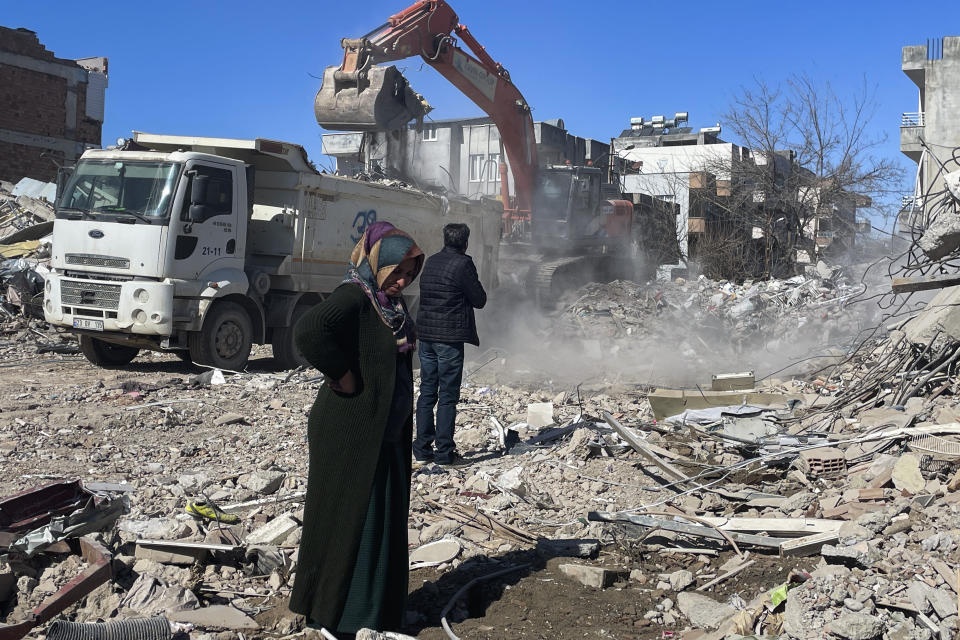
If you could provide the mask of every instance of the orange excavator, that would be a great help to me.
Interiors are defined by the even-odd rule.
[[[502,149],[500,154],[501,196],[504,212],[504,243],[501,248],[501,260],[514,264],[513,273],[544,297],[554,298],[566,289],[591,281],[634,276],[630,258],[633,248],[633,206],[630,201],[602,198],[603,173],[599,168],[564,165],[543,167],[539,164],[531,108],[502,65],[493,59],[444,0],[421,0],[389,18],[387,22],[365,36],[341,41],[345,54],[341,65],[327,68],[313,108],[319,125],[332,130],[369,131],[397,129],[416,119],[421,121],[430,106],[412,89],[396,67],[381,64],[418,55],[466,95],[491,118],[499,131]],[[510,197],[505,156],[508,160],[516,194]],[[458,45],[458,39],[469,48],[472,55]]]

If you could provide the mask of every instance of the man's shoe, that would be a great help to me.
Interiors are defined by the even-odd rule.
[[[428,465],[433,463],[435,461],[434,456],[420,458],[415,455],[414,460],[412,464],[412,470],[420,469]]]
[[[451,456],[440,458],[439,456],[436,460],[436,463],[442,466],[457,467],[469,464],[469,460],[464,459],[459,453],[455,452]]]

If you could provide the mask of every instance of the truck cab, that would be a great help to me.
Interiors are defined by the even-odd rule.
[[[86,152],[63,187],[57,203],[50,276],[45,285],[44,313],[48,321],[77,330],[85,353],[104,364],[120,364],[136,355],[138,348],[177,348],[173,323],[199,317],[201,308],[190,302],[202,300],[205,289],[223,284],[245,293],[247,286],[244,265],[247,202],[246,169],[243,162],[193,151],[165,153],[142,150],[93,150]],[[229,361],[243,345],[235,344],[231,355],[229,335],[220,335],[221,353]]]

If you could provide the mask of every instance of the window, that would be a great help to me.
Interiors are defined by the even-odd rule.
[[[222,215],[230,215],[232,211],[232,173],[228,170],[199,165],[195,165],[192,172],[188,172],[189,179],[181,213],[181,220],[188,220],[192,190],[195,176],[204,176],[208,178],[204,204],[207,208],[206,218]]]
[[[422,141],[437,141],[437,129],[435,125],[424,125],[422,129]]]
[[[485,156],[482,154],[470,154],[469,159],[469,182],[480,182],[484,173],[484,164]]]
[[[493,153],[495,154],[490,154],[488,164],[488,170],[493,173],[487,177],[489,181],[500,182],[501,178],[499,167],[500,159],[500,153]]]

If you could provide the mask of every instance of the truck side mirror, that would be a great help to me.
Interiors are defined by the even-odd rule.
[[[208,217],[207,194],[209,181],[209,177],[195,173],[192,177],[190,199],[190,206],[188,212],[190,222],[201,223]]]

